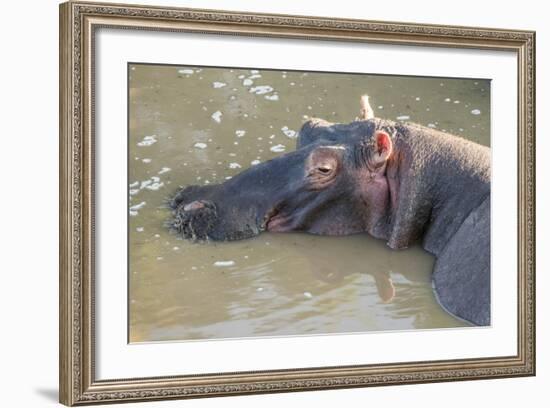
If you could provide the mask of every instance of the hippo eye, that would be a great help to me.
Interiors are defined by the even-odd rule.
[[[306,162],[305,169],[305,176],[307,177],[310,184],[310,188],[317,190],[328,187],[335,179],[338,174],[341,167],[343,152],[341,149],[335,149],[323,146],[317,148],[311,152]]]

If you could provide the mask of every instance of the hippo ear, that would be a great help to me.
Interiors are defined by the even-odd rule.
[[[369,102],[369,96],[367,95],[362,95],[360,99],[360,115],[359,119],[362,120],[367,120],[372,119],[375,117],[374,112]]]
[[[386,163],[391,154],[393,150],[393,143],[390,136],[384,131],[375,131],[374,138],[374,148],[371,154],[371,163],[377,168],[381,166]]]

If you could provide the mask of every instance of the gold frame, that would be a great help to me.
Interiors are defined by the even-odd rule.
[[[60,402],[69,405],[292,391],[523,376],[535,375],[535,32],[525,31],[326,18],[112,4],[68,2],[60,5],[60,350]],[[94,142],[93,58],[95,29],[105,27],[254,36],[368,42],[405,45],[418,45],[512,51],[517,54],[518,70],[518,346],[516,355],[487,358],[269,371],[166,377],[96,380],[94,373]]]

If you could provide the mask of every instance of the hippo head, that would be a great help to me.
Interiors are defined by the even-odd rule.
[[[392,155],[393,142],[389,134],[378,129],[373,120],[360,120],[348,125],[334,125],[318,119],[313,119],[304,124],[300,132],[296,150],[248,169],[222,184],[205,186],[189,186],[179,191],[172,199],[170,204],[173,211],[172,228],[183,237],[198,240],[235,240],[251,237],[263,231],[283,232],[300,231],[325,235],[345,235],[363,232],[382,238],[388,215],[389,189],[385,174],[386,163]]]

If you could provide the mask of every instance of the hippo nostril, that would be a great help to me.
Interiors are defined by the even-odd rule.
[[[190,203],[185,205],[183,209],[185,210],[183,211],[191,211],[201,209],[205,207],[205,203],[201,201],[194,201]]]

